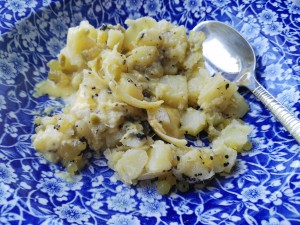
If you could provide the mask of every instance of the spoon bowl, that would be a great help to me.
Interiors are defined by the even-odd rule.
[[[205,62],[206,69],[212,74],[220,71],[224,77],[229,80],[236,83],[239,86],[243,86],[248,88],[275,116],[285,127],[300,144],[300,120],[293,115],[264,88],[258,82],[255,77],[256,58],[253,50],[250,44],[234,29],[224,23],[216,21],[204,21],[197,25],[193,30],[202,32],[206,35],[206,39],[203,43],[203,55]]]

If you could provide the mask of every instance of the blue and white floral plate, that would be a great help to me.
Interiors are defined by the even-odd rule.
[[[126,1],[94,0],[46,0],[42,1],[34,0],[0,0],[0,165],[0,224],[152,224],[228,224],[270,224],[277,225],[300,224],[300,147],[286,131],[254,96],[245,91],[245,96],[252,109],[244,119],[255,128],[251,135],[253,150],[240,154],[235,170],[227,177],[218,176],[208,184],[195,186],[187,193],[174,192],[169,196],[162,196],[157,193],[153,184],[149,182],[141,182],[135,187],[127,187],[117,180],[103,158],[95,158],[77,178],[75,183],[67,183],[57,171],[63,169],[56,165],[51,165],[32,148],[30,138],[34,131],[33,120],[35,112],[50,106],[61,107],[61,103],[44,97],[37,99],[32,97],[34,85],[47,76],[46,62],[54,57],[64,45],[67,31],[70,26],[78,25],[80,21],[86,19],[97,27],[104,23],[123,24],[126,18],[136,18],[146,15],[159,19],[164,18],[191,29],[201,20],[219,20],[229,24],[241,32],[253,45],[258,59],[257,74],[259,81],[287,107],[299,117],[300,83],[300,0],[231,0],[189,0],[185,1],[173,0]]]

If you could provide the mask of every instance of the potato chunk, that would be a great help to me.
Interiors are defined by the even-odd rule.
[[[181,124],[181,129],[184,133],[189,134],[195,136],[205,128],[206,124],[206,117],[204,112],[199,111],[192,108],[188,108],[182,115],[180,120]]]
[[[174,173],[176,177],[180,180],[185,180],[189,182],[190,183],[194,183],[211,178],[211,177],[216,173],[204,164],[202,162],[201,155],[201,151],[199,151],[199,149],[194,148],[189,151],[181,157],[176,169],[174,169]]]
[[[170,144],[165,144],[164,142],[160,141],[156,141],[155,143],[150,146],[153,147],[149,149],[149,158],[148,162],[146,166],[147,172],[156,173],[164,172],[170,170],[172,167],[173,154],[172,149]]]
[[[160,79],[155,91],[156,91],[156,96],[161,99],[168,105],[175,108],[182,109],[186,108],[187,107],[188,97],[187,84],[187,80],[185,76],[179,75],[167,75],[165,76],[164,76]]]
[[[232,122],[228,125],[221,131],[220,136],[216,139],[214,141],[215,143],[219,143],[227,146],[237,151],[241,151],[247,146],[248,142],[248,136],[252,129],[248,126],[244,124],[243,124],[237,120],[232,120]]]
[[[148,160],[148,156],[145,150],[141,149],[129,149],[123,154],[121,158],[116,164],[115,169],[119,175],[121,180],[125,183],[127,184],[131,184],[133,183],[135,179],[137,179],[142,172]]]
[[[216,74],[215,76],[208,80],[207,84],[201,89],[200,94],[198,100],[198,105],[203,108],[206,109],[212,107],[216,107],[222,110],[222,111],[229,105],[230,101],[231,98],[238,88],[235,84],[227,80],[220,74]]]

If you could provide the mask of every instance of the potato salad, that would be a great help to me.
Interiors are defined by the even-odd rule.
[[[251,128],[241,120],[249,108],[243,97],[239,94],[237,85],[225,79],[219,74],[209,74],[205,68],[202,53],[202,44],[206,36],[200,32],[188,31],[182,26],[174,25],[165,20],[157,21],[149,17],[144,17],[136,20],[126,20],[127,29],[119,25],[103,25],[97,29],[86,21],[82,21],[79,26],[70,28],[68,32],[66,45],[55,60],[49,61],[48,79],[39,83],[36,87],[36,96],[47,94],[52,97],[63,98],[66,104],[60,114],[35,117],[36,132],[32,137],[33,146],[51,162],[56,163],[60,162],[72,176],[86,165],[93,154],[104,154],[110,168],[114,170],[121,181],[128,185],[135,184],[140,180],[156,178],[158,190],[164,195],[178,182],[195,183],[212,178],[217,173],[229,173],[236,161],[237,153],[252,148],[248,138]],[[197,136],[200,132],[205,133],[211,143],[204,147],[188,146],[184,135]]]

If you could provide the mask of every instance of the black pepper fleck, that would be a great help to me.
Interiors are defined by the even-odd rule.
[[[144,32],[143,32],[140,37],[140,39],[144,39],[143,38],[145,34]]]
[[[229,162],[225,162],[227,163],[224,163],[224,167],[227,167],[229,164]]]
[[[142,133],[136,133],[135,136],[140,139],[142,139],[146,138],[146,135]]]
[[[57,124],[55,126],[54,124],[54,129],[57,130],[59,130],[60,126],[61,125]]]
[[[107,24],[102,24],[100,28],[98,29],[102,30],[106,30],[108,28]]]

